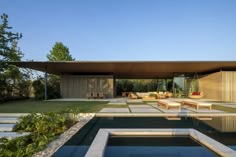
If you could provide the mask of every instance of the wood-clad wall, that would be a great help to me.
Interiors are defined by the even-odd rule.
[[[218,72],[211,74],[208,75],[199,79],[199,91],[202,91],[204,94],[204,98],[209,99],[224,101],[232,102],[236,102],[236,72],[230,71],[220,71],[222,72]]]
[[[204,94],[204,98],[207,99],[220,100],[221,102],[222,98],[222,72],[215,72],[217,73],[210,74],[204,77],[200,78],[199,79],[199,91],[203,92]]]
[[[113,91],[113,76],[107,75],[106,76],[102,75],[88,75],[84,76],[76,75],[62,75],[61,78],[61,96],[64,98],[86,98],[87,93],[96,92],[103,92],[106,98],[110,98],[114,96]]]
[[[236,102],[236,72],[228,71],[223,71],[222,74],[222,100],[226,101],[235,102]]]

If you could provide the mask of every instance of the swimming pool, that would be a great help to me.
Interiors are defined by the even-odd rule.
[[[214,123],[218,124],[222,123],[222,119],[218,117],[214,118],[205,121],[190,117],[186,118],[184,117],[179,120],[169,120],[163,117],[154,118],[152,117],[105,117],[95,117],[79,131],[58,150],[53,156],[56,157],[83,157],[86,153],[93,140],[97,133],[99,129],[104,128],[192,128],[197,130],[227,146],[231,147],[232,149],[236,150],[236,132],[221,132],[219,127],[212,127]],[[192,145],[192,143],[182,139],[178,143],[182,146],[176,146],[171,143],[165,143],[162,138],[162,142],[157,142],[154,137],[152,139],[138,138],[127,138],[125,139],[121,137],[120,139],[111,139],[110,144],[108,143],[105,156],[109,157],[109,154],[118,154],[113,151],[123,152],[134,151],[149,152],[153,152],[159,150],[158,152],[164,152],[167,150],[172,150],[172,155],[175,149],[178,152],[189,151],[194,149],[198,152],[210,152],[200,146]],[[129,143],[138,143],[133,141],[139,141],[139,145],[140,146],[130,145],[126,145]],[[153,146],[149,143],[153,141],[158,143]],[[116,147],[118,143],[119,147]],[[113,144],[116,140],[115,145]],[[213,124],[209,124],[212,122]]]

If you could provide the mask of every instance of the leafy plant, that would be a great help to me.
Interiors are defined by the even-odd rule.
[[[79,111],[75,111],[67,110],[66,111],[60,112],[53,112],[42,114],[30,114],[26,116],[21,117],[19,122],[15,125],[14,131],[21,132],[31,132],[31,134],[23,137],[16,138],[11,140],[7,139],[2,139],[2,143],[3,143],[0,147],[0,157],[6,157],[4,156],[15,157],[22,157],[31,156],[35,153],[45,148],[49,142],[50,142],[56,138],[62,133],[76,123],[76,118],[75,118]]]

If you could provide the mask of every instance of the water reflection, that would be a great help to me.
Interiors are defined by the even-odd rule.
[[[202,120],[203,122],[207,124],[211,127],[215,129],[220,132],[236,132],[236,116],[233,116],[229,117],[215,117],[211,119],[213,120]]]

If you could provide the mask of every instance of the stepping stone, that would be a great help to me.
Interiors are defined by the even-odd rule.
[[[18,122],[18,118],[14,118],[4,117],[0,117],[0,124],[12,123],[10,124]]]
[[[14,138],[24,136],[31,134],[27,132],[20,133],[16,132],[0,132],[0,138],[4,138],[3,137],[11,139]]]
[[[127,103],[126,104],[126,99],[111,99],[113,100],[109,100],[111,101],[107,104],[112,105],[126,105]]]
[[[104,108],[99,111],[101,113],[129,113],[129,109],[127,108]]]
[[[153,108],[149,105],[127,105],[131,108]]]
[[[110,101],[108,104],[111,105],[126,105],[126,102],[125,101],[115,102]]]
[[[151,105],[155,108],[156,108],[162,112],[167,113],[189,113],[193,111],[187,110],[189,109],[181,108],[180,110],[176,108],[171,108],[167,109],[164,107],[155,105]]]
[[[130,112],[135,113],[160,113],[160,111],[156,109],[151,107],[149,108],[142,108],[138,107],[134,107],[129,109],[132,111]]]
[[[143,103],[142,99],[132,99],[134,100],[130,99],[132,100],[128,100],[125,102],[130,103]]]
[[[0,117],[2,118],[6,118],[8,117],[11,118],[9,117],[13,118],[17,118],[21,116],[25,116],[29,114],[27,113],[0,113]]]
[[[0,131],[12,131],[15,125],[16,124],[0,124]]]

